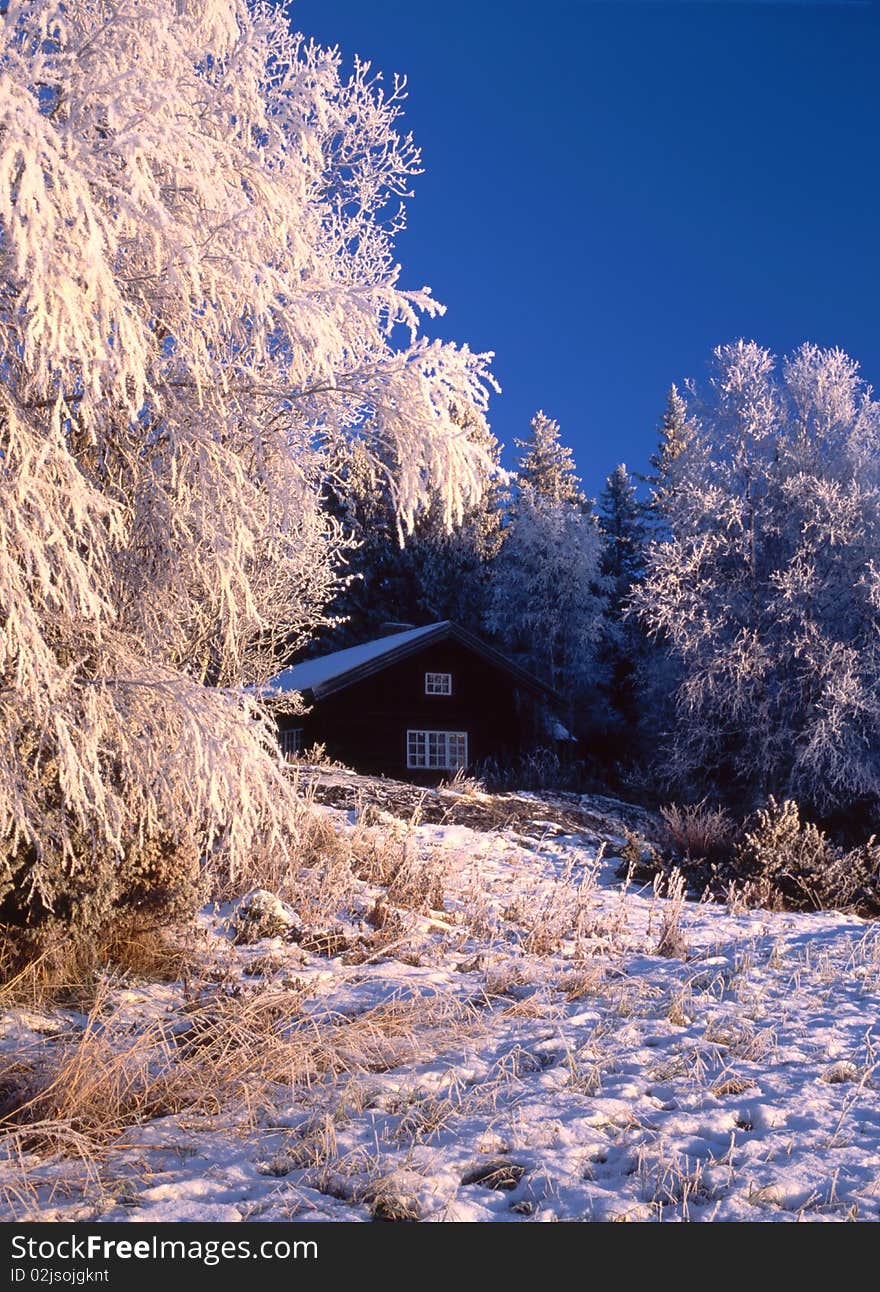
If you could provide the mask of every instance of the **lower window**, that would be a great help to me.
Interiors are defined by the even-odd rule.
[[[302,750],[304,730],[303,728],[291,728],[280,732],[280,738],[281,752],[285,758],[292,758]]]
[[[423,730],[407,730],[407,767],[446,770],[457,770],[468,766],[468,737],[466,732],[435,731]]]

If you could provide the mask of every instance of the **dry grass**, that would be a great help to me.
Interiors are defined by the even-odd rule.
[[[565,943],[571,943],[574,958],[586,958],[586,947],[593,934],[593,913],[596,873],[592,868],[585,868],[578,883],[574,880],[572,863],[531,902],[526,903],[525,909],[518,909],[516,914],[526,930],[522,949],[528,954],[538,958],[559,952]]]
[[[705,799],[698,803],[682,806],[672,803],[661,809],[669,846],[690,860],[718,862],[730,859],[737,833],[737,824],[722,806],[711,807]]]
[[[212,877],[212,898],[222,902],[232,900],[255,888],[262,888],[286,898],[294,898],[302,891],[302,876],[312,871],[316,877],[332,877],[330,884],[325,881],[324,888],[351,885],[350,851],[343,831],[336,826],[331,816],[315,805],[314,783],[302,780],[297,809],[288,824],[287,848],[278,850],[256,849],[235,874],[213,872]],[[299,773],[294,770],[291,774],[300,788]]]
[[[183,1112],[211,1116],[237,1106],[255,1112],[270,1104],[281,1088],[309,1087],[327,1077],[388,1071],[468,1035],[477,1022],[472,1010],[447,998],[434,995],[383,1003],[353,1017],[303,1012],[304,991],[268,989],[234,997],[221,994],[192,1004],[183,1029],[170,1030],[163,1021],[131,1034],[123,1023],[117,1024],[107,998],[97,1002],[80,1034],[54,1048],[52,1055],[22,1061],[7,1082],[0,1131],[17,1133],[33,1150],[55,1151],[59,1126],[97,1147],[112,1143],[128,1125]]]
[[[48,939],[43,935],[38,948],[21,928],[0,926],[0,1009],[21,1006],[37,1007],[52,1002],[74,1003],[88,1009],[109,970],[116,978],[171,982],[185,977],[192,969],[196,952],[195,939],[134,915],[120,918],[114,927],[106,929],[90,942],[80,938],[73,942],[61,929]]]
[[[449,866],[448,857],[439,849],[425,849],[414,832],[414,822],[404,823],[390,820],[377,827],[360,821],[352,833],[350,842],[353,870],[358,879],[369,884],[384,887],[386,892],[385,900],[389,906],[422,912],[442,911],[445,900],[445,888]]]
[[[663,908],[660,932],[656,948],[656,954],[668,958],[687,959],[688,945],[681,923],[686,891],[684,876],[677,870],[673,870],[666,884],[666,897]],[[659,892],[662,878],[658,875],[655,880],[655,892]]]

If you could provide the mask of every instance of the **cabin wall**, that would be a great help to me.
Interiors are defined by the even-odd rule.
[[[306,717],[280,720],[280,727],[302,727],[304,747],[324,743],[330,756],[360,770],[430,783],[452,773],[407,768],[407,729],[467,731],[470,765],[488,757],[506,757],[533,743],[530,704],[508,674],[453,640],[427,645],[424,649],[317,703]],[[451,673],[452,695],[425,695],[425,672]]]

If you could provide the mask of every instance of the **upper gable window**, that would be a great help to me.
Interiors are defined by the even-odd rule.
[[[425,677],[425,694],[430,695],[451,695],[452,691],[452,677],[451,673],[426,672]]]

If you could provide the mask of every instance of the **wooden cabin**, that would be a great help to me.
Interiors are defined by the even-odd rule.
[[[310,709],[304,716],[278,715],[279,737],[283,753],[291,757],[316,744],[324,745],[328,755],[358,770],[428,783],[446,778],[487,758],[506,759],[541,742],[542,734],[554,725],[551,715],[558,707],[558,699],[548,687],[475,635],[449,620],[409,629],[291,666],[268,683],[270,693],[300,692]]]

